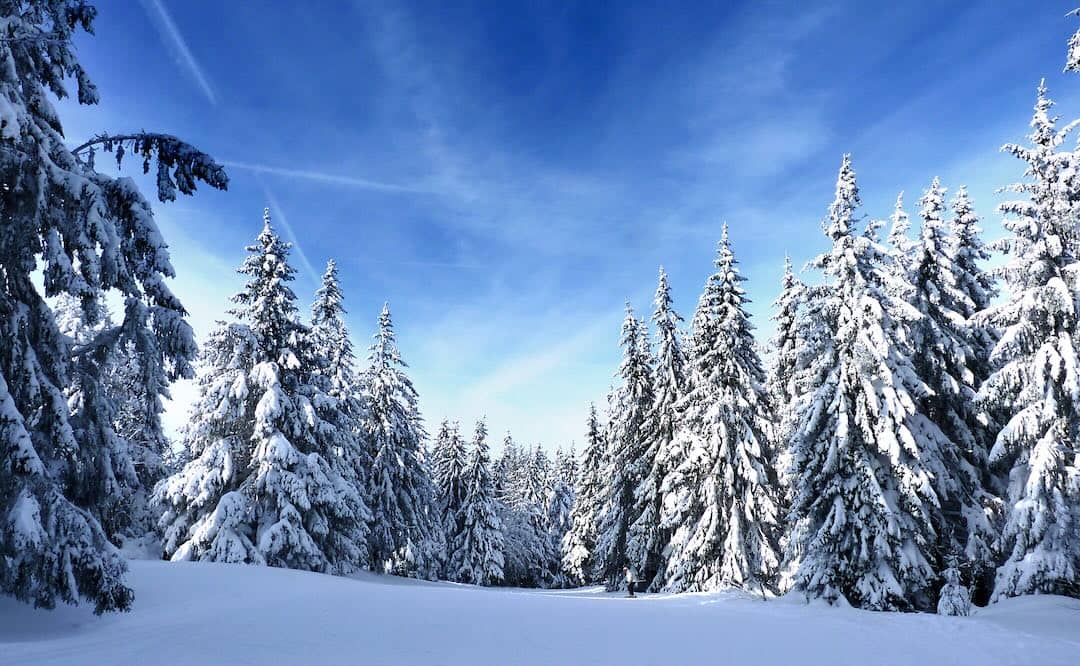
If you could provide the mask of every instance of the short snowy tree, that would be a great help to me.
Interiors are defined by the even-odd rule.
[[[184,309],[163,279],[175,275],[149,203],[130,178],[115,178],[96,171],[92,160],[95,148],[114,149],[118,161],[134,147],[146,169],[156,168],[159,199],[164,202],[194,191],[197,179],[222,190],[228,185],[224,171],[208,156],[171,136],[144,134],[94,139],[71,151],[65,144],[62,124],[50,96],[67,97],[69,80],[75,83],[78,103],[96,104],[99,93],[80,62],[73,41],[78,30],[91,32],[97,9],[81,0],[11,0],[0,3],[3,38],[0,42],[0,236],[0,311],[5,313],[0,329],[0,557],[0,592],[43,607],[88,600],[98,612],[128,608],[133,595],[123,582],[125,565],[98,522],[103,509],[141,482],[132,452],[115,429],[116,411],[105,388],[104,363],[117,348],[134,346],[144,393],[158,400],[171,380],[189,375],[196,348]],[[47,298],[62,294],[77,298],[92,323],[103,294],[111,294],[124,304],[123,322],[99,332],[85,344],[73,346],[58,330]],[[83,395],[76,415],[63,397],[63,389],[77,382]],[[158,412],[146,413],[156,424]]]
[[[904,285],[893,284],[890,268],[882,265],[886,251],[856,229],[859,194],[850,159],[845,154],[824,230],[834,246],[813,263],[824,272],[827,283],[812,290],[806,303],[809,348],[806,353],[814,360],[811,374],[815,382],[794,436],[792,458],[794,489],[790,519],[794,531],[788,543],[787,559],[798,564],[793,584],[807,595],[834,601],[842,597],[860,607],[878,610],[924,608],[931,604],[935,574],[932,562],[934,511],[940,506],[933,475],[944,467],[939,449],[949,443],[931,421],[917,411],[915,398],[928,392],[913,370],[905,330],[920,314],[903,301]]]
[[[370,536],[371,562],[378,572],[387,571],[431,579],[437,577],[443,530],[439,529],[434,487],[423,458],[423,442],[426,436],[418,406],[418,397],[411,381],[403,370],[407,367],[396,344],[390,310],[387,303],[380,314],[378,331],[374,337],[365,378],[368,437],[373,447],[374,457],[370,479],[369,502],[373,517]]]
[[[1005,561],[998,570],[994,598],[1036,593],[1080,595],[1080,542],[1073,524],[1078,518],[1077,444],[1080,440],[1080,374],[1076,340],[1080,339],[1080,242],[1076,229],[1080,188],[1076,184],[1077,158],[1074,152],[1058,151],[1072,126],[1058,130],[1045,85],[1039,86],[1029,146],[1008,144],[1003,149],[1026,163],[1026,181],[1009,188],[1025,198],[1000,205],[1004,226],[1012,235],[996,245],[1012,257],[998,273],[1007,285],[1008,301],[987,311],[980,317],[1003,332],[990,358],[994,371],[980,389],[980,399],[991,410],[1005,410],[1009,416],[990,453],[990,463],[1009,472],[1006,521],[1001,539]]]
[[[664,525],[673,531],[664,587],[674,591],[702,591],[730,586],[758,590],[770,584],[779,567],[779,486],[770,449],[770,407],[764,384],[765,377],[752,334],[753,328],[745,308],[749,301],[741,285],[745,279],[740,275],[725,224],[715,264],[717,270],[708,280],[693,320],[689,391],[679,407],[682,413],[678,435],[687,456],[664,479]]]
[[[271,226],[268,208],[264,213],[263,228],[238,271],[247,277],[245,288],[233,297],[235,322],[221,324],[211,335],[202,354],[203,371],[199,379],[200,397],[194,405],[184,439],[190,460],[178,473],[158,484],[153,497],[162,507],[163,554],[174,561],[196,560],[253,564],[338,573],[350,572],[366,563],[365,522],[368,516],[361,492],[334,461],[342,436],[335,424],[323,418],[322,406],[333,401],[320,387],[315,374],[320,365],[305,328],[297,320],[296,297],[289,285],[296,273],[288,262],[290,244],[283,242]]]
[[[495,585],[503,579],[503,537],[490,469],[490,458],[488,452],[486,424],[481,420],[477,425],[468,462],[463,475],[465,493],[461,505],[457,510],[459,517],[456,522],[458,531],[448,538],[450,549],[448,573],[452,580],[479,585]]]
[[[640,507],[635,492],[652,466],[649,427],[648,417],[654,401],[651,359],[643,339],[647,341],[647,330],[644,322],[637,320],[628,304],[620,341],[623,351],[623,359],[618,373],[621,380],[610,408],[608,448],[605,473],[606,483],[596,549],[601,576],[609,589],[618,589],[626,583],[621,573],[624,567],[630,565],[641,571],[644,563],[646,541],[631,537],[631,528],[639,516]],[[647,530],[635,530],[634,537],[648,534]]]
[[[575,500],[570,518],[570,528],[562,542],[562,572],[572,583],[581,584],[593,582],[596,561],[595,550],[598,523],[605,484],[602,474],[606,468],[605,457],[607,449],[598,415],[594,404],[590,404],[584,448],[575,489]]]
[[[968,616],[971,612],[971,592],[961,583],[961,574],[955,560],[950,562],[942,575],[943,581],[936,612],[941,615],[956,616]]]

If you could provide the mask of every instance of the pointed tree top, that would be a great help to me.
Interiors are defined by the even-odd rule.
[[[844,154],[837,179],[834,199],[829,208],[829,214],[824,226],[826,234],[834,241],[851,235],[855,212],[861,203],[855,172],[852,166],[850,154]]]
[[[269,230],[271,227],[271,212],[269,207],[264,207],[263,221],[265,230]]]

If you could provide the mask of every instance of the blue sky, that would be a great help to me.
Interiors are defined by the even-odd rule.
[[[852,152],[868,215],[888,216],[897,192],[905,189],[910,211],[934,174],[951,190],[967,183],[990,236],[998,235],[994,190],[1020,176],[1018,163],[997,151],[1002,142],[1023,139],[1039,78],[1046,77],[1063,117],[1080,116],[1080,79],[1061,74],[1067,37],[1076,26],[1064,16],[1071,3],[994,0],[983,2],[524,2],[226,2],[203,0],[98,0],[97,37],[80,39],[80,54],[103,95],[98,108],[63,104],[62,117],[72,144],[98,131],[163,130],[182,136],[229,166],[229,192],[208,191],[156,209],[179,275],[174,287],[189,309],[198,334],[205,334],[241,283],[234,272],[270,205],[279,228],[296,242],[297,292],[307,304],[328,257],[340,265],[354,337],[365,350],[382,302],[389,299],[430,429],[446,415],[469,423],[485,414],[491,431],[552,447],[581,439],[588,400],[602,401],[619,360],[617,340],[626,299],[647,316],[660,264],[670,273],[678,308],[688,320],[709,270],[722,223],[727,220],[763,337],[786,251],[800,265],[825,246],[820,228],[842,152]],[[181,424],[192,388],[180,385],[167,422]]]

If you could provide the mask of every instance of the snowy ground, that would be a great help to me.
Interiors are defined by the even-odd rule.
[[[487,589],[370,576],[347,579],[293,571],[240,566],[132,561],[130,579],[138,595],[132,613],[94,617],[87,608],[63,607],[49,613],[0,597],[0,664],[64,664],[675,664],[890,665],[1075,665],[1080,663],[1080,601],[1060,597],[1032,597],[1008,601],[966,618],[877,613],[813,606],[786,600],[764,602],[731,594],[651,595],[632,600],[592,590],[557,592]]]

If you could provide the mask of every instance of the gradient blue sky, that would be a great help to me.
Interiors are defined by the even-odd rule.
[[[766,336],[785,251],[800,265],[824,246],[819,223],[830,200],[841,153],[852,152],[869,215],[888,216],[898,190],[906,190],[909,212],[934,174],[951,189],[967,183],[990,236],[998,235],[994,189],[1020,176],[1018,163],[997,151],[1001,143],[1024,137],[1039,78],[1045,76],[1064,116],[1080,116],[1080,79],[1061,75],[1066,39],[1076,25],[1064,15],[1076,2],[993,0],[982,2],[461,2],[222,2],[218,0],[98,0],[97,37],[80,39],[80,54],[103,95],[98,108],[62,104],[67,136],[73,144],[98,131],[161,130],[180,135],[229,165],[230,191],[208,191],[156,209],[179,275],[174,287],[190,310],[197,333],[204,335],[241,283],[235,271],[269,204],[280,229],[296,243],[297,292],[307,304],[328,257],[340,265],[353,334],[364,353],[382,301],[390,300],[403,353],[410,365],[431,430],[445,415],[468,422],[487,414],[490,431],[549,446],[581,440],[588,400],[603,400],[618,362],[618,332],[626,299],[648,315],[660,263],[670,272],[678,308],[688,319],[711,265],[721,223],[726,220],[745,275],[759,332]],[[171,428],[182,422],[191,387],[180,386],[167,418]]]

